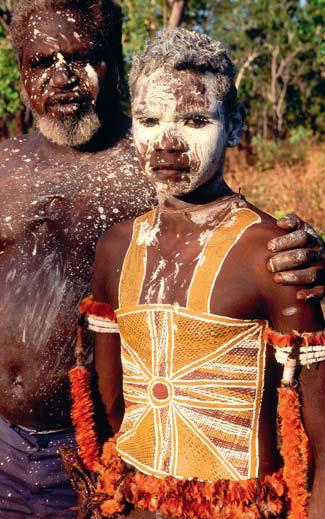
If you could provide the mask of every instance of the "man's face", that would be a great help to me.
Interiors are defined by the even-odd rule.
[[[162,197],[173,195],[178,196],[189,193],[212,178],[222,167],[228,134],[227,119],[222,102],[217,99],[218,86],[214,74],[189,71],[179,71],[160,68],[147,77],[140,77],[137,83],[132,107],[133,119],[133,135],[141,167],[154,183],[158,194]]]
[[[64,133],[59,138],[74,139],[84,141],[75,143],[67,142],[59,142],[59,144],[77,145],[87,141],[100,125],[96,111],[96,102],[107,73],[107,66],[102,57],[101,48],[96,39],[94,29],[86,16],[77,10],[62,9],[48,12],[42,11],[38,14],[30,17],[27,28],[21,67],[23,84],[31,108],[43,133],[52,140],[56,140],[55,133],[59,130]],[[50,137],[52,129],[55,135]]]

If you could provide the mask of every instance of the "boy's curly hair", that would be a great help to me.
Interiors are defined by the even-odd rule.
[[[134,56],[129,77],[129,81],[131,96],[134,96],[137,81],[140,75],[148,75],[161,67],[165,66],[179,70],[194,70],[202,72],[210,72],[216,75],[218,79],[218,96],[225,102],[228,107],[232,107],[236,103],[237,93],[234,80],[236,71],[227,51],[220,42],[212,39],[206,35],[178,28],[165,30],[150,40],[144,52],[140,55]]]

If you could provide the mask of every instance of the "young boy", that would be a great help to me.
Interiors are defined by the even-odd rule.
[[[98,242],[93,279],[93,299],[83,305],[91,329],[96,330],[96,368],[99,379],[99,389],[111,427],[119,435],[105,444],[100,460],[95,446],[93,450],[82,441],[86,431],[78,431],[78,397],[75,402],[74,415],[81,454],[98,475],[97,495],[93,498],[104,518],[123,512],[127,503],[168,517],[223,518],[293,517],[304,518],[321,518],[325,512],[325,498],[320,490],[325,482],[325,467],[321,460],[325,453],[324,363],[325,353],[322,315],[318,304],[305,305],[296,300],[296,288],[276,286],[265,269],[265,242],[279,232],[273,219],[230,190],[222,177],[226,147],[238,145],[244,121],[244,110],[236,101],[233,64],[221,45],[206,36],[175,29],[157,36],[142,55],[134,59],[130,77],[134,141],[142,169],[155,185],[159,199],[159,207],[134,220],[119,224],[108,231]],[[307,441],[300,417],[298,394],[294,377],[299,378],[302,394],[302,413],[314,460],[313,486],[309,504],[307,488]],[[281,447],[277,447],[276,428],[277,388],[281,386],[279,400]],[[121,402],[125,398],[124,419]],[[89,435],[93,434],[90,420]]]

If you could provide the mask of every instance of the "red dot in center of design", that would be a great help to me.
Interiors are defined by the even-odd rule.
[[[152,388],[152,393],[154,397],[158,400],[166,400],[169,396],[169,389],[167,385],[161,382],[158,382],[154,384]]]

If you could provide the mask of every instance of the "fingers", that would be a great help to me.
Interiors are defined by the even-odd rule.
[[[324,242],[318,234],[311,225],[305,222],[298,216],[294,213],[290,213],[277,221],[277,225],[282,229],[289,231],[294,231],[299,230],[303,231],[308,235],[312,237],[320,247],[324,247]],[[280,250],[282,249],[274,249],[270,248],[269,250]],[[284,246],[282,250],[289,247]],[[271,240],[272,243],[275,240]]]
[[[325,297],[325,286],[317,286],[309,289],[305,289],[298,291],[296,296],[298,300],[305,301],[313,300],[317,299],[321,299]]]
[[[306,231],[302,230],[297,230],[285,235],[280,236],[273,239],[268,242],[267,246],[270,251],[275,252],[286,250],[298,247],[303,247],[307,245],[308,239],[308,235]]]
[[[291,271],[276,273],[274,276],[274,281],[279,284],[286,285],[310,285],[316,283],[318,279],[318,275],[320,270],[320,266],[316,266],[305,269]]]
[[[325,245],[324,241],[319,234],[315,231],[311,225],[307,223],[303,223],[302,230],[304,230],[310,238],[311,236],[314,241],[314,243],[323,248],[325,247]]]
[[[290,213],[277,221],[277,225],[281,228],[285,230],[295,230],[300,229],[300,228],[303,223],[302,219],[299,217],[294,213]]]
[[[308,265],[312,265],[318,262],[320,258],[319,251],[311,249],[295,249],[284,252],[280,252],[268,260],[267,265],[268,270],[274,273],[281,271],[286,271],[294,268],[303,266]]]

